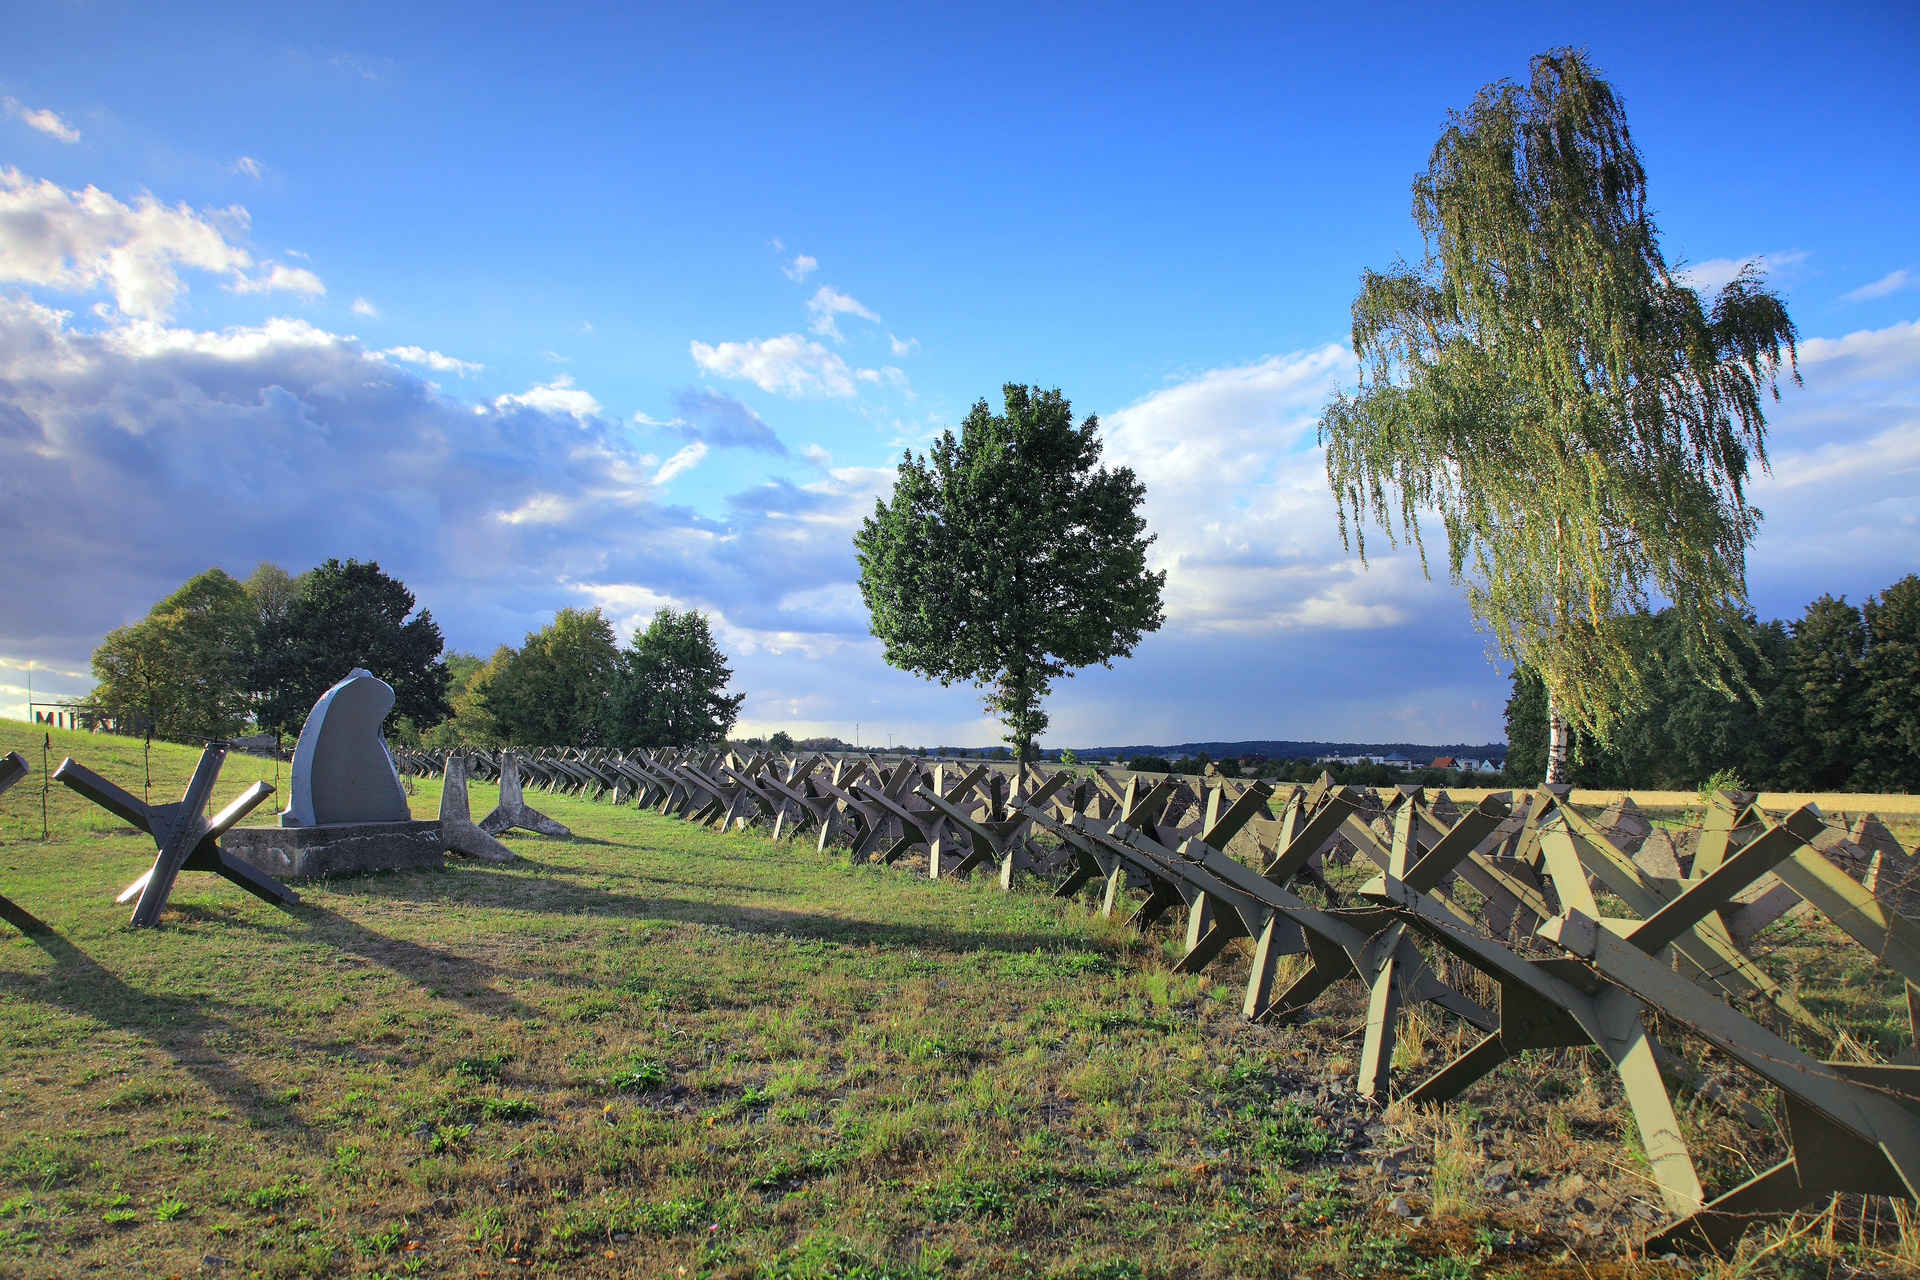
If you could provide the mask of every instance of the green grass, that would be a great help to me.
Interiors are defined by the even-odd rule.
[[[57,787],[48,794],[52,841],[39,842],[39,751],[33,777],[0,800],[0,890],[53,926],[50,936],[0,938],[0,1107],[13,1121],[0,1143],[0,1198],[18,1206],[0,1225],[0,1271],[52,1275],[93,1268],[187,1274],[212,1252],[242,1275],[373,1274],[427,1259],[422,1274],[475,1274],[511,1257],[551,1267],[753,1275],[985,1273],[1013,1264],[1045,1274],[1126,1257],[1148,1274],[1241,1274],[1273,1246],[1252,1218],[1241,1231],[1206,1235],[1174,1225],[1247,1200],[1245,1186],[1193,1173],[1195,1143],[1244,1098],[1229,1069],[1306,1052],[1296,1033],[1244,1029],[1234,1000],[1216,1001],[1165,973],[1158,947],[1072,903],[977,883],[933,883],[748,833],[722,836],[636,811],[535,794],[576,838],[507,837],[521,861],[300,884],[301,904],[282,911],[201,873],[183,875],[159,930],[132,932],[111,896],[151,862],[152,843]],[[138,794],[146,761],[137,743],[55,732],[54,761],[67,752]],[[154,800],[177,799],[195,752],[156,745]],[[220,804],[273,763],[233,757],[214,799]],[[0,725],[0,750],[39,745],[28,726]],[[412,796],[417,815],[436,811],[437,782]],[[1154,1132],[1155,1154],[1143,1157],[1124,1139]],[[476,814],[495,797],[475,784]]]
[[[152,861],[153,843],[58,787],[47,795],[52,840],[40,842],[39,730],[0,721],[0,747],[29,754],[36,775],[0,799],[0,891],[53,926],[49,935],[0,939],[0,1275],[196,1274],[211,1253],[234,1275],[505,1275],[507,1267],[569,1275],[1160,1277],[1351,1273],[1438,1255],[1378,1212],[1385,1189],[1366,1162],[1328,1163],[1369,1139],[1330,1126],[1297,1097],[1357,1051],[1358,991],[1338,987],[1303,1026],[1247,1027],[1237,1016],[1245,961],[1237,950],[1200,978],[1169,974],[1162,934],[1148,937],[1031,889],[1004,895],[992,879],[933,882],[752,833],[720,835],[629,809],[531,793],[528,799],[574,829],[571,841],[508,833],[520,861],[298,884],[298,906],[273,908],[204,873],[183,875],[159,929],[134,933],[112,895]],[[1530,1056],[1469,1096],[1528,1174],[1579,1157],[1596,1180],[1619,1163],[1626,1111],[1577,1053]],[[55,731],[53,746],[138,793],[146,762],[138,743]],[[154,800],[177,799],[196,752],[156,745]],[[214,797],[216,807],[274,764],[234,756]],[[436,781],[412,795],[418,817],[437,811]],[[471,806],[483,814],[495,792],[476,783]]]

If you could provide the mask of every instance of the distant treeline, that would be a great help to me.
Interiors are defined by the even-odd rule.
[[[1725,636],[1740,663],[1739,679],[1727,681],[1732,697],[1706,682],[1686,661],[1679,626],[1671,611],[1642,614],[1630,622],[1630,641],[1649,672],[1644,709],[1630,715],[1608,745],[1580,739],[1571,777],[1575,786],[1614,789],[1692,789],[1714,778],[1760,790],[1799,791],[1912,792],[1920,789],[1920,576],[1909,575],[1857,606],[1827,594],[1812,602],[1799,620],[1744,621]],[[1547,712],[1544,685],[1524,666],[1515,672],[1506,711],[1509,748],[1505,777],[1519,785],[1536,785],[1545,774]]]
[[[354,667],[366,667],[395,688],[395,713],[416,723],[434,723],[448,714],[442,634],[427,610],[411,616],[416,597],[375,563],[333,560],[297,576],[265,560],[242,582],[216,567],[196,575],[151,607],[145,618],[107,633],[91,657],[96,686],[78,705],[123,714],[122,722],[148,720],[156,736],[170,739],[229,738],[252,729],[284,736],[298,731],[315,699]]]
[[[488,660],[461,654],[449,655],[452,716],[419,736],[425,746],[630,747],[684,747],[726,740],[744,696],[724,692],[732,673],[703,614],[664,608],[622,649],[601,610],[560,609],[549,625],[528,635],[520,648],[501,645]]]
[[[489,659],[445,650],[440,630],[427,610],[414,615],[415,595],[373,562],[331,560],[298,576],[263,560],[243,582],[216,567],[197,575],[154,605],[143,619],[108,633],[91,657],[97,687],[75,707],[93,709],[121,724],[149,722],[156,736],[169,739],[228,738],[256,730],[286,739],[298,733],[318,696],[357,666],[392,685],[397,699],[387,730],[414,745],[674,747],[719,741],[729,732],[743,698],[724,693],[731,673],[703,615],[664,608],[621,649],[600,610],[563,609],[519,648],[501,645]]]

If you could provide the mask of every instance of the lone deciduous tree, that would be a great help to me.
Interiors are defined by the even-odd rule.
[[[959,440],[947,431],[922,460],[906,452],[890,502],[880,501],[855,538],[863,595],[888,663],[949,685],[959,680],[990,688],[985,705],[1006,727],[1005,739],[1025,762],[1049,720],[1040,706],[1054,678],[1131,653],[1143,634],[1159,628],[1164,573],[1147,570],[1145,521],[1136,513],[1145,491],[1130,469],[1099,467],[1098,419],[1089,415],[1077,428],[1062,393],[1007,383],[1002,415],[980,400],[964,420]]]
[[[1605,742],[1620,713],[1639,704],[1643,681],[1617,624],[1657,594],[1677,611],[1694,669],[1727,692],[1738,670],[1721,637],[1745,604],[1744,555],[1761,517],[1743,492],[1751,460],[1765,467],[1763,387],[1777,393],[1783,354],[1796,382],[1795,330],[1782,303],[1748,266],[1707,305],[1665,262],[1646,203],[1646,175],[1618,97],[1580,52],[1560,48],[1532,59],[1530,84],[1492,83],[1443,132],[1413,190],[1413,215],[1427,246],[1421,265],[1366,273],[1353,307],[1352,342],[1362,370],[1356,394],[1335,396],[1319,422],[1342,531],[1365,554],[1362,526],[1370,520],[1421,548],[1418,513],[1436,510],[1446,530],[1450,571],[1503,657],[1537,670],[1550,697],[1547,782],[1564,781],[1572,725]]]

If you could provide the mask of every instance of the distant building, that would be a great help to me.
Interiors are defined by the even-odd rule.
[[[1466,767],[1465,763],[1456,766],[1455,758],[1450,756],[1438,756],[1433,759],[1428,767],[1435,769],[1450,769]]]
[[[1413,765],[1411,759],[1403,754],[1396,752],[1374,758],[1374,762],[1389,768],[1407,769]]]

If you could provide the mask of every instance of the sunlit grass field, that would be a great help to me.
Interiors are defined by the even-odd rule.
[[[1180,940],[1165,928],[1144,937],[1034,883],[1004,894],[993,879],[937,882],[752,832],[719,834],[644,812],[529,792],[528,800],[574,829],[571,840],[508,833],[520,861],[302,883],[297,907],[271,907],[206,874],[183,874],[160,929],[133,932],[111,897],[152,862],[152,840],[54,786],[41,842],[41,728],[0,721],[0,749],[27,753],[36,773],[0,799],[0,891],[51,926],[50,934],[0,936],[0,1274],[897,1276],[1566,1275],[1663,1274],[1621,1250],[1655,1218],[1624,1105],[1582,1051],[1529,1055],[1437,1117],[1369,1111],[1349,1093],[1364,1011],[1352,984],[1335,989],[1300,1026],[1247,1027],[1239,1018],[1243,954],[1192,978],[1168,973]],[[1731,1186],[1775,1142],[1701,1106],[1686,1112],[1710,1176]],[[53,731],[52,762],[69,753],[139,795],[149,764],[138,742]],[[1806,989],[1862,1028],[1891,1023],[1897,992],[1865,968]],[[197,753],[157,744],[151,755],[154,801],[177,799]],[[1404,1069],[1435,1065],[1466,1033],[1435,1022],[1396,1059]],[[236,754],[224,772],[215,806],[276,765]],[[437,781],[412,795],[417,817],[437,812]],[[476,817],[496,793],[472,786]]]

